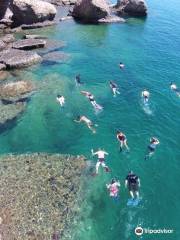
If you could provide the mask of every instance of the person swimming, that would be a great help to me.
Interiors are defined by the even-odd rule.
[[[152,156],[154,153],[158,144],[160,143],[158,139],[154,137],[150,138],[150,144],[148,146],[148,152],[146,156],[145,157],[146,160],[147,158]]]
[[[81,122],[86,124],[89,129],[94,133],[96,133],[96,131],[93,127],[94,125],[91,120],[90,120],[85,116],[77,116],[77,119],[74,120],[74,122],[81,123]]]
[[[109,82],[109,83],[111,90],[112,88],[113,95],[115,98],[116,94],[120,94],[121,93],[117,90],[119,89],[117,85],[117,84],[112,81]]]
[[[122,151],[123,147],[124,145],[128,151],[129,149],[129,148],[127,144],[127,140],[126,135],[121,132],[122,131],[117,131],[117,136],[116,134],[117,138],[117,139],[120,143],[120,151]]]
[[[81,75],[79,74],[75,76],[75,78],[76,86],[80,86],[81,85],[85,83],[81,82]]]
[[[146,90],[142,91],[141,95],[143,99],[144,103],[144,104],[148,103],[150,95],[150,93],[145,89]]]
[[[100,148],[99,148],[97,152],[94,152],[93,148],[91,151],[92,155],[93,156],[97,155],[98,156],[98,160],[96,164],[96,174],[98,174],[98,170],[100,165],[103,167],[106,172],[109,172],[110,171],[108,167],[105,163],[105,155],[108,155],[108,153]]]
[[[62,107],[63,107],[65,103],[65,99],[64,96],[60,95],[57,95],[56,99],[61,106]]]
[[[114,179],[112,179],[110,184],[106,184],[107,190],[108,188],[110,197],[117,198],[118,196],[120,184],[120,182]]]
[[[175,83],[171,82],[170,85],[171,90],[175,92],[177,95],[178,96],[180,97],[180,90]]]
[[[135,199],[135,197],[139,199],[139,195],[140,181],[139,177],[132,172],[134,171],[130,171],[127,176],[125,180],[125,186],[127,189],[127,186],[132,199]]]
[[[82,93],[85,97],[86,95],[86,99],[87,97],[94,108],[100,110],[104,108],[98,104],[97,103],[94,98],[94,94],[93,96],[90,92],[85,91],[81,91],[81,95]]]
[[[119,66],[122,70],[125,66],[121,61],[119,64]]]

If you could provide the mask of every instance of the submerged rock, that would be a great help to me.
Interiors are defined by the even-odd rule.
[[[63,238],[63,233],[72,223],[74,216],[78,214],[77,209],[83,200],[80,195],[83,184],[83,172],[86,166],[84,157],[75,157],[67,155],[53,154],[37,154],[12,155],[8,155],[0,158],[0,194],[1,198],[0,215],[2,217],[1,232],[3,239],[1,240],[24,239],[30,239],[55,240]],[[52,182],[56,188],[55,192],[51,186]],[[65,176],[65,172],[68,172],[68,177]],[[53,182],[48,180],[53,178]]]
[[[16,25],[27,24],[31,24],[48,20],[53,20],[56,14],[56,8],[51,4],[50,3],[38,0],[14,0],[12,4],[13,18],[14,21]]]
[[[66,62],[70,56],[70,55],[67,54],[63,52],[55,51],[53,52],[51,52],[43,55],[43,59],[45,62],[60,63]]]
[[[0,98],[3,102],[10,103],[16,102],[18,101],[22,101],[30,97],[30,96],[35,89],[34,85],[31,82],[27,81],[18,81],[16,82],[12,82],[1,85],[0,86]]]
[[[0,118],[0,127],[8,122],[16,119],[25,109],[26,104],[24,103],[18,103],[5,105],[1,103],[0,104],[0,113],[1,111]]]
[[[31,50],[37,48],[41,48],[45,47],[46,43],[46,41],[45,40],[37,39],[26,39],[22,40],[19,40],[13,43],[12,48],[16,49],[25,50]]]
[[[19,50],[15,49],[9,49],[1,52],[0,57],[0,63],[2,63],[6,65],[6,68],[10,69],[14,68],[18,68],[30,66],[30,65],[35,64],[41,61],[41,57],[36,53],[35,52]]]
[[[72,12],[72,16],[77,19],[81,20],[85,22],[96,22],[100,19],[105,18],[110,14],[110,9],[106,1],[107,0],[78,0],[75,4],[75,5]]]
[[[118,0],[116,5],[117,13],[122,15],[137,16],[146,16],[147,14],[147,5],[145,1],[146,0]]]
[[[0,69],[0,82],[6,80],[9,75],[10,74],[6,71],[1,71]]]

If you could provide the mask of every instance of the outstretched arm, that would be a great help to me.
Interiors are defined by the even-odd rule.
[[[125,187],[127,187],[128,181],[126,178],[125,183]]]
[[[99,154],[97,153],[99,152],[95,152],[93,151],[95,150],[91,149],[92,156]]]
[[[141,186],[140,179],[138,177],[138,182],[139,188]]]

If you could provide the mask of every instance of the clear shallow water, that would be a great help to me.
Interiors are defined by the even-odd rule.
[[[133,229],[139,224],[147,228],[163,228],[174,229],[174,234],[166,236],[160,234],[157,239],[173,239],[178,240],[180,236],[179,223],[180,213],[179,200],[180,196],[178,183],[179,179],[180,139],[180,99],[170,92],[169,87],[170,81],[175,81],[180,87],[179,72],[180,31],[179,24],[180,18],[178,11],[180,4],[177,0],[159,2],[149,0],[149,16],[145,21],[140,19],[131,19],[125,24],[101,25],[97,26],[76,24],[71,21],[64,23],[60,23],[57,27],[41,30],[43,34],[57,40],[64,40],[68,44],[63,50],[72,56],[66,64],[42,65],[27,69],[21,73],[20,77],[24,79],[31,79],[40,87],[40,91],[33,96],[26,111],[18,121],[15,127],[0,134],[1,153],[14,152],[29,152],[42,151],[78,154],[83,154],[89,158],[95,163],[96,159],[90,158],[90,148],[104,147],[109,153],[107,161],[112,171],[109,175],[102,172],[95,178],[89,177],[88,194],[82,207],[81,220],[76,226],[72,239],[85,240],[105,240],[109,239],[118,240],[136,239]],[[142,187],[140,193],[143,199],[138,208],[126,208],[128,194],[123,185],[125,177],[130,169],[139,175]],[[96,97],[98,102],[104,106],[104,111],[96,116],[91,106],[85,98],[79,94],[79,90],[74,85],[74,76],[77,72],[82,74],[82,80],[87,84],[80,90],[90,90]],[[112,176],[117,176],[120,180],[122,185],[119,202],[115,203],[109,198],[104,185],[110,180]],[[72,120],[78,114],[85,114],[93,121],[98,124],[97,134],[93,135],[85,126],[75,124]],[[115,135],[117,129],[121,129],[126,134],[130,148],[130,153],[119,153]],[[152,159],[144,162],[144,156],[150,136],[157,136],[161,143]],[[145,113],[140,103],[140,93],[145,87],[151,91],[151,104],[152,114]],[[113,98],[108,86],[108,81],[112,79],[119,84],[121,93],[117,98]],[[56,103],[55,98],[58,93],[62,93],[66,98],[66,106],[62,111]],[[123,71],[119,71],[118,64],[121,60],[125,63],[126,67]],[[145,235],[140,239],[156,239],[157,235],[151,236]]]

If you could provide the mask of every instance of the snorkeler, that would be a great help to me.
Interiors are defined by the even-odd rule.
[[[103,107],[96,103],[96,102],[93,95],[89,92],[85,91],[81,91],[81,95],[82,94],[87,97],[94,108],[98,110],[102,110],[103,108]]]
[[[146,90],[142,91],[141,95],[143,99],[145,105],[146,102],[147,103],[148,103],[150,95],[150,93],[145,89]]]
[[[124,145],[128,151],[129,149],[129,148],[127,144],[127,140],[126,135],[119,131],[117,131],[117,138],[120,143],[120,151],[121,153],[122,149]]]
[[[122,70],[125,66],[121,61],[119,64],[119,66]]]
[[[111,90],[112,88],[113,95],[115,98],[116,94],[120,94],[121,93],[117,90],[119,89],[117,85],[117,84],[112,81],[109,82],[110,86]]]
[[[97,152],[94,152],[93,149],[91,150],[92,156],[96,155],[98,156],[98,160],[96,164],[96,174],[98,174],[98,170],[100,165],[104,168],[106,172],[109,172],[110,171],[108,167],[105,163],[105,155],[108,155],[108,153],[103,150],[102,150],[99,148]]]
[[[75,78],[76,86],[80,86],[81,85],[85,83],[81,82],[81,75],[79,74],[75,76]]]
[[[180,90],[177,86],[176,84],[171,82],[170,85],[171,90],[175,92],[177,95],[178,96],[180,97]]]
[[[65,99],[64,96],[60,95],[57,95],[56,99],[61,106],[62,107],[63,107],[65,103]]]
[[[133,171],[130,171],[127,176],[125,182],[125,187],[128,187],[129,192],[133,200],[134,198],[135,200],[135,195],[139,200],[139,194],[140,180],[138,176],[133,173]]]
[[[146,156],[145,157],[146,160],[147,158],[152,156],[154,153],[158,144],[160,143],[158,139],[154,137],[150,138],[150,144],[148,146],[148,152]]]
[[[118,196],[120,184],[120,182],[114,179],[112,179],[110,184],[106,184],[107,189],[109,190],[110,197],[117,198]]]
[[[96,133],[96,130],[93,128],[94,124],[90,121],[92,120],[90,120],[85,116],[77,116],[77,119],[74,120],[74,122],[81,123],[81,122],[85,123],[90,130],[94,133]]]

